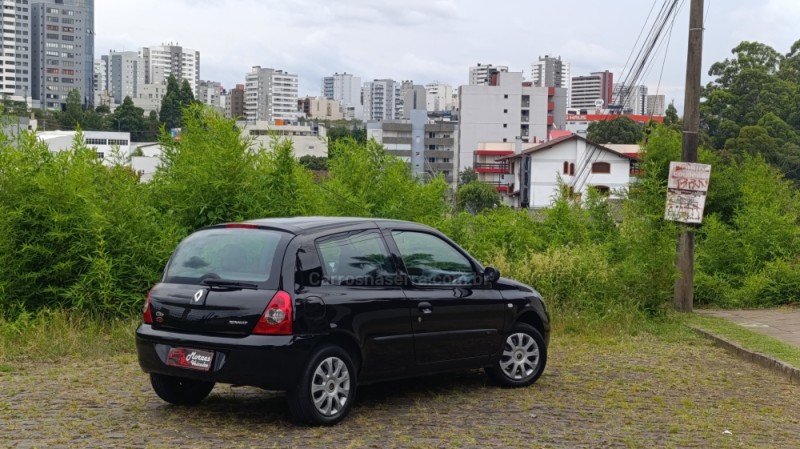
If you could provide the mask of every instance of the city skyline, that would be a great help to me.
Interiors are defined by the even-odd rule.
[[[652,5],[647,2],[624,0],[615,3],[615,8],[589,1],[576,1],[568,21],[544,19],[566,17],[559,5],[534,5],[519,1],[504,2],[489,9],[479,2],[431,1],[412,0],[401,5],[380,4],[359,0],[331,4],[315,0],[305,0],[289,4],[246,0],[154,2],[147,0],[134,3],[97,2],[97,56],[112,50],[137,50],[141,47],[173,42],[200,50],[202,56],[201,78],[221,82],[227,89],[244,82],[244,75],[254,64],[299,74],[299,95],[320,95],[320,79],[336,72],[352,73],[366,81],[388,77],[398,81],[409,79],[421,85],[436,81],[457,86],[467,84],[468,68],[478,63],[502,65],[530,76],[530,64],[545,54],[559,56],[571,64],[572,76],[586,75],[594,71],[609,70],[618,78]],[[724,5],[705,1],[708,7],[703,68],[705,74],[713,63],[730,56],[730,50],[743,40],[760,41],[785,54],[794,41],[792,25],[800,18],[800,4],[791,0],[772,0],[756,5],[744,0],[733,0]],[[688,8],[684,6],[676,20],[660,85],[661,61],[657,61],[649,77],[640,82],[682,107],[688,19]],[[184,19],[188,7],[192,7],[191,20]],[[618,11],[626,11],[625,20],[620,20]],[[602,25],[614,19],[615,26]]]

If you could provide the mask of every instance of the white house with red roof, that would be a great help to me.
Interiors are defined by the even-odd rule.
[[[570,134],[524,149],[518,153],[498,158],[495,163],[507,165],[509,185],[502,191],[507,192],[507,201],[511,206],[536,209],[548,207],[558,195],[560,182],[566,185],[577,198],[585,197],[590,186],[615,197],[624,194],[635,177],[638,169],[637,160],[630,151],[626,155],[604,145],[596,144],[576,134]]]

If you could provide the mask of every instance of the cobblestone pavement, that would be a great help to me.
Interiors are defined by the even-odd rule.
[[[523,447],[528,448],[741,448],[797,448],[800,440],[800,388],[760,367],[742,362],[700,338],[666,342],[653,337],[601,338],[555,336],[546,373],[532,388],[505,390],[488,385],[483,372],[475,371],[397,382],[362,388],[351,415],[341,424],[331,428],[296,427],[287,421],[284,396],[255,389],[219,386],[201,406],[186,408],[164,404],[151,390],[146,376],[139,370],[134,353],[84,362],[73,359],[14,366],[11,372],[0,373],[0,447],[21,448],[101,447],[164,448],[236,447],[279,448],[441,448]]]

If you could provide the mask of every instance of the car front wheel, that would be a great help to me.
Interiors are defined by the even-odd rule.
[[[205,399],[212,390],[215,384],[212,382],[207,382],[171,376],[155,373],[151,373],[150,378],[152,387],[158,396],[165,401],[177,405],[193,405],[198,403]]]
[[[356,373],[351,357],[343,348],[336,346],[323,346],[312,355],[300,376],[297,386],[292,390],[288,392],[288,403],[291,416],[294,421],[301,423],[315,425],[331,425],[340,421],[347,415],[355,398],[356,384]]]
[[[500,358],[494,365],[486,369],[487,374],[497,384],[504,387],[520,387],[527,386],[533,383],[542,375],[547,359],[547,349],[542,336],[537,330],[528,324],[518,323],[513,327],[504,344]]]

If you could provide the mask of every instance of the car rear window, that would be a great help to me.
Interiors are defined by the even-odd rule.
[[[258,229],[224,228],[213,228],[194,233],[180,243],[169,262],[165,275],[165,282],[176,283],[198,284],[207,279],[220,279],[255,283],[262,287],[268,288],[272,284],[277,284],[282,256],[291,234],[278,231]]]

